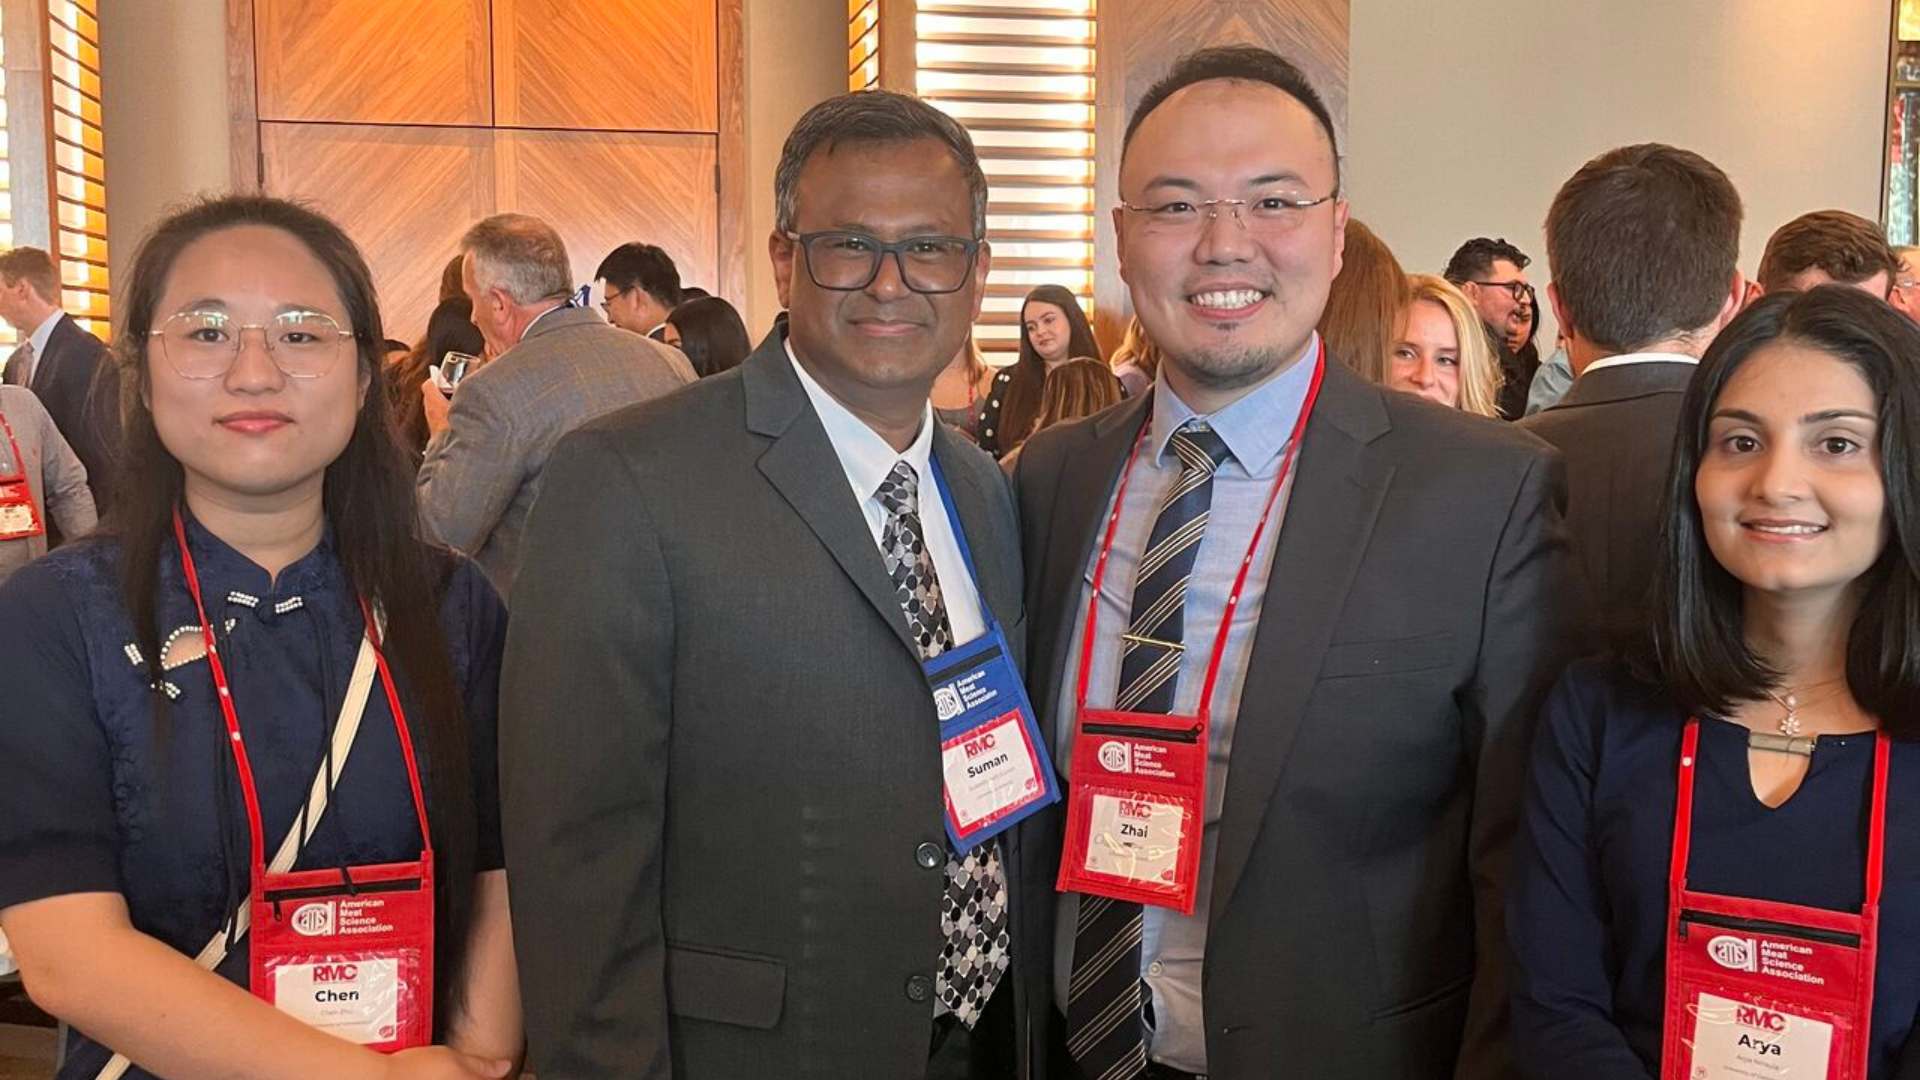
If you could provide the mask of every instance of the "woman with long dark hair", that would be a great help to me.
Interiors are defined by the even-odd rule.
[[[703,296],[683,301],[670,312],[665,321],[663,335],[665,343],[681,349],[700,378],[716,375],[739,365],[753,350],[743,319],[731,303],[720,297]]]
[[[1920,329],[1878,299],[1846,287],[1767,296],[1734,320],[1707,349],[1682,403],[1663,521],[1646,523],[1663,538],[1652,590],[1651,639],[1634,658],[1585,661],[1566,673],[1542,712],[1516,852],[1506,930],[1515,961],[1512,1024],[1520,1073],[1537,1080],[1649,1080],[1654,1077],[1825,1076],[1885,1080],[1916,1065],[1907,1046],[1920,1001],[1920,827],[1920,527]]]
[[[521,1031],[500,850],[494,728],[505,610],[475,566],[418,539],[411,471],[388,416],[380,314],[365,261],[337,225],[293,203],[233,195],[192,205],[163,221],[140,248],[123,296],[115,359],[123,367],[126,491],[99,539],[68,546],[21,571],[0,590],[0,919],[31,997],[72,1027],[59,1077],[459,1078],[506,1075],[520,1051]]]
[[[977,423],[981,447],[998,459],[1018,446],[1031,431],[1039,410],[1047,372],[1070,358],[1105,359],[1079,302],[1071,291],[1059,285],[1041,285],[1030,291],[1022,305],[1020,351],[1016,362],[998,373],[982,403]]]

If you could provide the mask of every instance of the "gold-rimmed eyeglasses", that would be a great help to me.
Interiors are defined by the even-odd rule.
[[[242,324],[222,311],[181,311],[167,319],[158,329],[148,331],[149,338],[159,338],[166,361],[182,378],[201,380],[223,377],[237,359],[245,331],[260,330],[265,348],[277,369],[290,378],[311,379],[326,376],[341,353],[341,341],[355,337],[325,313],[303,310],[283,311],[264,324]]]
[[[1218,218],[1222,209],[1227,209],[1244,230],[1261,234],[1280,234],[1296,228],[1306,219],[1309,210],[1339,198],[1336,192],[1325,196],[1313,197],[1288,193],[1277,193],[1240,199],[1180,200],[1143,205],[1122,201],[1119,205],[1125,211],[1141,218],[1149,231],[1164,235],[1197,234],[1205,225]]]

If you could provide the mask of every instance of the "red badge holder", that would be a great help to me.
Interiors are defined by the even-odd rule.
[[[268,871],[255,781],[216,639],[206,614],[179,510],[173,519],[185,577],[201,620],[209,665],[228,732],[248,817],[252,873],[249,916],[250,989],[258,997],[317,1028],[383,1053],[429,1045],[433,1032],[434,903],[431,835],[414,747],[393,678],[379,646],[377,622],[363,601],[363,615],[407,771],[424,850],[419,861],[278,873]]]
[[[1697,892],[1685,887],[1691,836],[1694,776],[1698,755],[1698,720],[1690,720],[1683,739],[1671,863],[1662,1080],[1720,1080],[1776,1076],[1807,1080],[1867,1080],[1884,843],[1885,809],[1890,743],[1877,734],[1863,910],[1858,914]]]
[[[46,530],[40,509],[33,496],[26,470],[26,463],[12,429],[4,414],[0,414],[0,429],[4,429],[10,449],[13,468],[10,473],[0,474],[0,541],[20,540],[44,535]]]
[[[1206,775],[1211,706],[1234,614],[1280,491],[1285,487],[1325,373],[1324,342],[1316,353],[1314,373],[1279,472],[1223,610],[1195,716],[1087,709],[1087,703],[1101,591],[1131,473],[1152,428],[1145,424],[1121,475],[1093,576],[1078,671],[1066,832],[1057,889],[1170,908],[1191,915],[1197,900],[1206,808]]]

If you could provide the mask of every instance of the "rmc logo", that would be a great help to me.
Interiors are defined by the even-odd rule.
[[[1777,1035],[1784,1032],[1788,1025],[1788,1019],[1784,1014],[1751,1005],[1739,1005],[1736,1012],[1736,1022],[1743,1026],[1773,1035]]]
[[[351,963],[323,964],[314,965],[313,976],[313,983],[349,983],[359,981],[357,965]]]
[[[989,732],[964,742],[965,757],[971,759],[994,751],[996,742],[995,733]]]

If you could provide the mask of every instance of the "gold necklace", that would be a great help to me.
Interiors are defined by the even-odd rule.
[[[1800,737],[1803,733],[1802,725],[1797,715],[1799,704],[1796,694],[1790,690],[1784,698],[1771,690],[1766,690],[1767,696],[1786,710],[1786,715],[1778,722],[1778,730],[1781,735],[1792,737]],[[1815,689],[1843,681],[1844,675],[1824,682],[1814,684],[1810,689]]]

